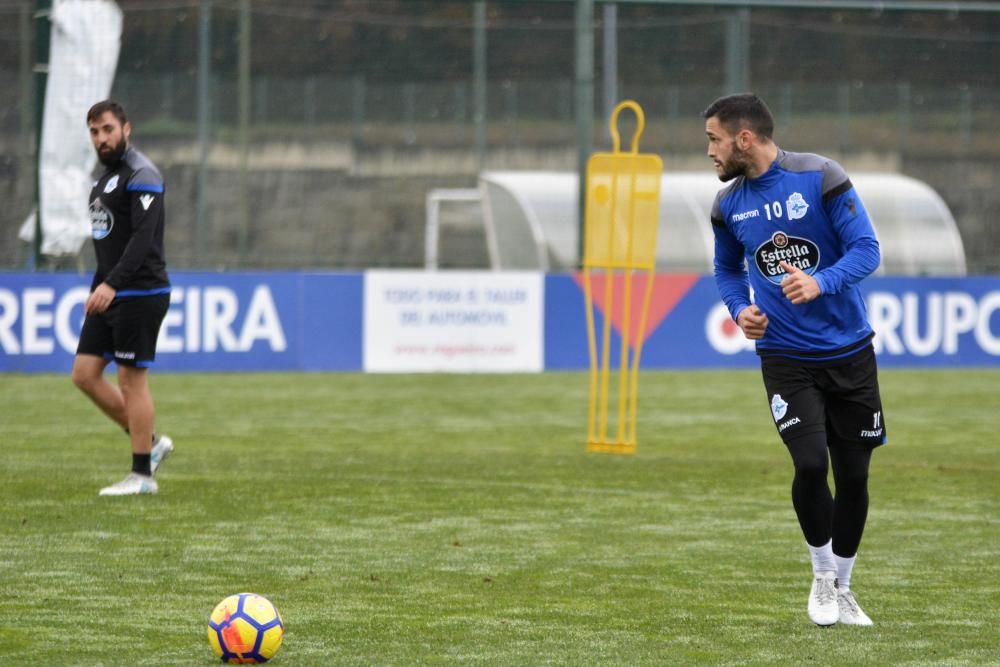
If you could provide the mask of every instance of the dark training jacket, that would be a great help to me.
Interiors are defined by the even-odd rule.
[[[91,286],[91,291],[104,281],[117,291],[116,297],[139,296],[169,292],[169,280],[166,270],[163,239],[165,219],[163,179],[159,171],[145,155],[130,146],[119,161],[113,165],[96,181],[90,195],[90,214],[97,267]]]

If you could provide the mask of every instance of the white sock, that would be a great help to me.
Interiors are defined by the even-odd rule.
[[[837,572],[837,567],[832,549],[832,539],[825,544],[819,547],[814,547],[807,544],[811,555],[814,575],[817,575],[822,572]]]
[[[834,555],[836,565],[838,588],[846,591],[850,589],[850,581],[854,563],[857,556],[846,558]]]

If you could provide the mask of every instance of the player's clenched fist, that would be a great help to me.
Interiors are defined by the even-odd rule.
[[[766,314],[762,313],[756,305],[750,305],[742,310],[738,315],[736,322],[743,332],[746,338],[750,340],[758,340],[762,338],[768,325],[768,319]]]

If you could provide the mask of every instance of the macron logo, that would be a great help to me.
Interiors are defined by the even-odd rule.
[[[144,210],[148,210],[149,207],[154,200],[154,196],[150,194],[145,194],[140,196],[139,200],[142,205]]]
[[[740,222],[750,218],[754,218],[759,217],[760,214],[758,209],[754,209],[747,211],[743,212],[734,214],[731,217],[732,222]]]

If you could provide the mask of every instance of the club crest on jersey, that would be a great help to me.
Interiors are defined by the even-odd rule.
[[[92,235],[94,240],[101,240],[108,236],[113,228],[114,222],[114,217],[111,211],[105,207],[99,197],[89,204],[89,212],[92,230]]]
[[[119,175],[115,174],[107,181],[104,187],[104,193],[109,193],[113,192],[116,188],[118,184],[119,180]]]
[[[786,209],[789,220],[795,220],[803,218],[806,214],[809,208],[808,204],[804,199],[801,193],[795,192],[786,200]]]
[[[779,265],[783,260],[810,275],[814,274],[819,267],[820,253],[818,246],[811,240],[799,237],[790,236],[778,230],[770,238],[755,250],[754,257],[757,268],[766,279],[775,284],[780,284],[785,275],[785,270]]]
[[[771,401],[771,408],[774,419],[776,422],[783,418],[787,412],[788,404],[779,394],[773,394]]]

